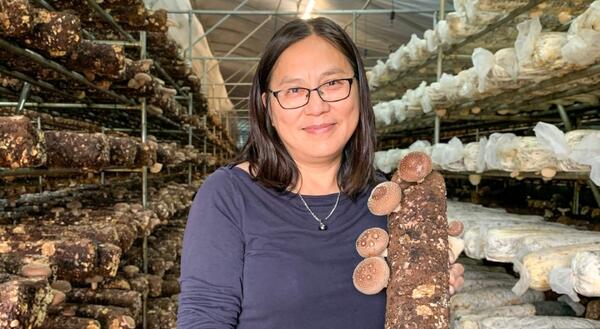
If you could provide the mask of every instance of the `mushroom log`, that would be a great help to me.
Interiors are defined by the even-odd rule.
[[[411,156],[409,165],[404,166],[401,160],[399,172],[392,178],[401,186],[403,197],[399,211],[389,215],[388,230],[390,241],[388,248],[388,260],[390,264],[391,276],[388,284],[385,329],[396,328],[447,329],[449,324],[448,304],[449,294],[448,225],[446,217],[446,191],[443,177],[437,172],[429,173],[431,160],[423,153],[412,153],[403,159]],[[417,185],[408,181],[423,181]]]

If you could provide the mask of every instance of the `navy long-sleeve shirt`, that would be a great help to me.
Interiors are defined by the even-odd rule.
[[[369,296],[357,292],[352,282],[353,269],[362,259],[355,250],[355,241],[362,231],[371,227],[387,228],[386,217],[371,215],[366,204],[371,189],[364,191],[355,202],[341,194],[338,207],[326,222],[327,231],[319,231],[317,222],[311,215],[296,194],[278,192],[252,180],[249,174],[239,167],[222,167],[209,176],[197,193],[191,208],[185,234],[181,270],[181,289],[178,317],[178,329],[223,328],[252,329],[357,329],[384,328],[385,292]],[[337,194],[320,196],[302,196],[318,217],[324,218],[334,206]]]

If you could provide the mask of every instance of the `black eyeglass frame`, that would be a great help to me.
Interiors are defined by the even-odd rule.
[[[281,89],[281,90],[274,91],[270,89],[266,90],[269,92],[275,97],[278,103],[283,109],[290,110],[297,109],[307,105],[309,103],[311,95],[313,91],[317,91],[320,99],[325,102],[330,103],[338,102],[347,99],[350,95],[352,88],[352,84],[354,80],[355,76],[348,78],[334,79],[326,82],[312,89],[308,88],[298,87]],[[334,81],[348,81],[349,84],[348,93],[345,97],[334,101],[328,101],[322,98],[321,94],[319,93],[319,89],[325,85]],[[278,97],[278,93],[289,89],[295,89],[304,90],[308,91],[308,95],[304,104],[296,107],[284,107],[281,103]]]

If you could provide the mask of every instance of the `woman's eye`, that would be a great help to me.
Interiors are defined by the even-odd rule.
[[[297,94],[300,90],[300,88],[291,88],[287,89],[286,95],[287,94]]]
[[[334,86],[340,83],[340,81],[338,80],[333,80],[331,81],[329,81],[328,84],[327,82],[328,86]]]

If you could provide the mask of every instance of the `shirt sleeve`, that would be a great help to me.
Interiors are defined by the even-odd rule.
[[[208,329],[235,328],[241,310],[243,261],[244,255],[244,241],[240,223],[239,207],[235,206],[236,195],[230,173],[222,169],[216,171],[207,178],[194,198],[189,215],[184,235],[180,282],[181,286],[178,311],[178,329]]]

